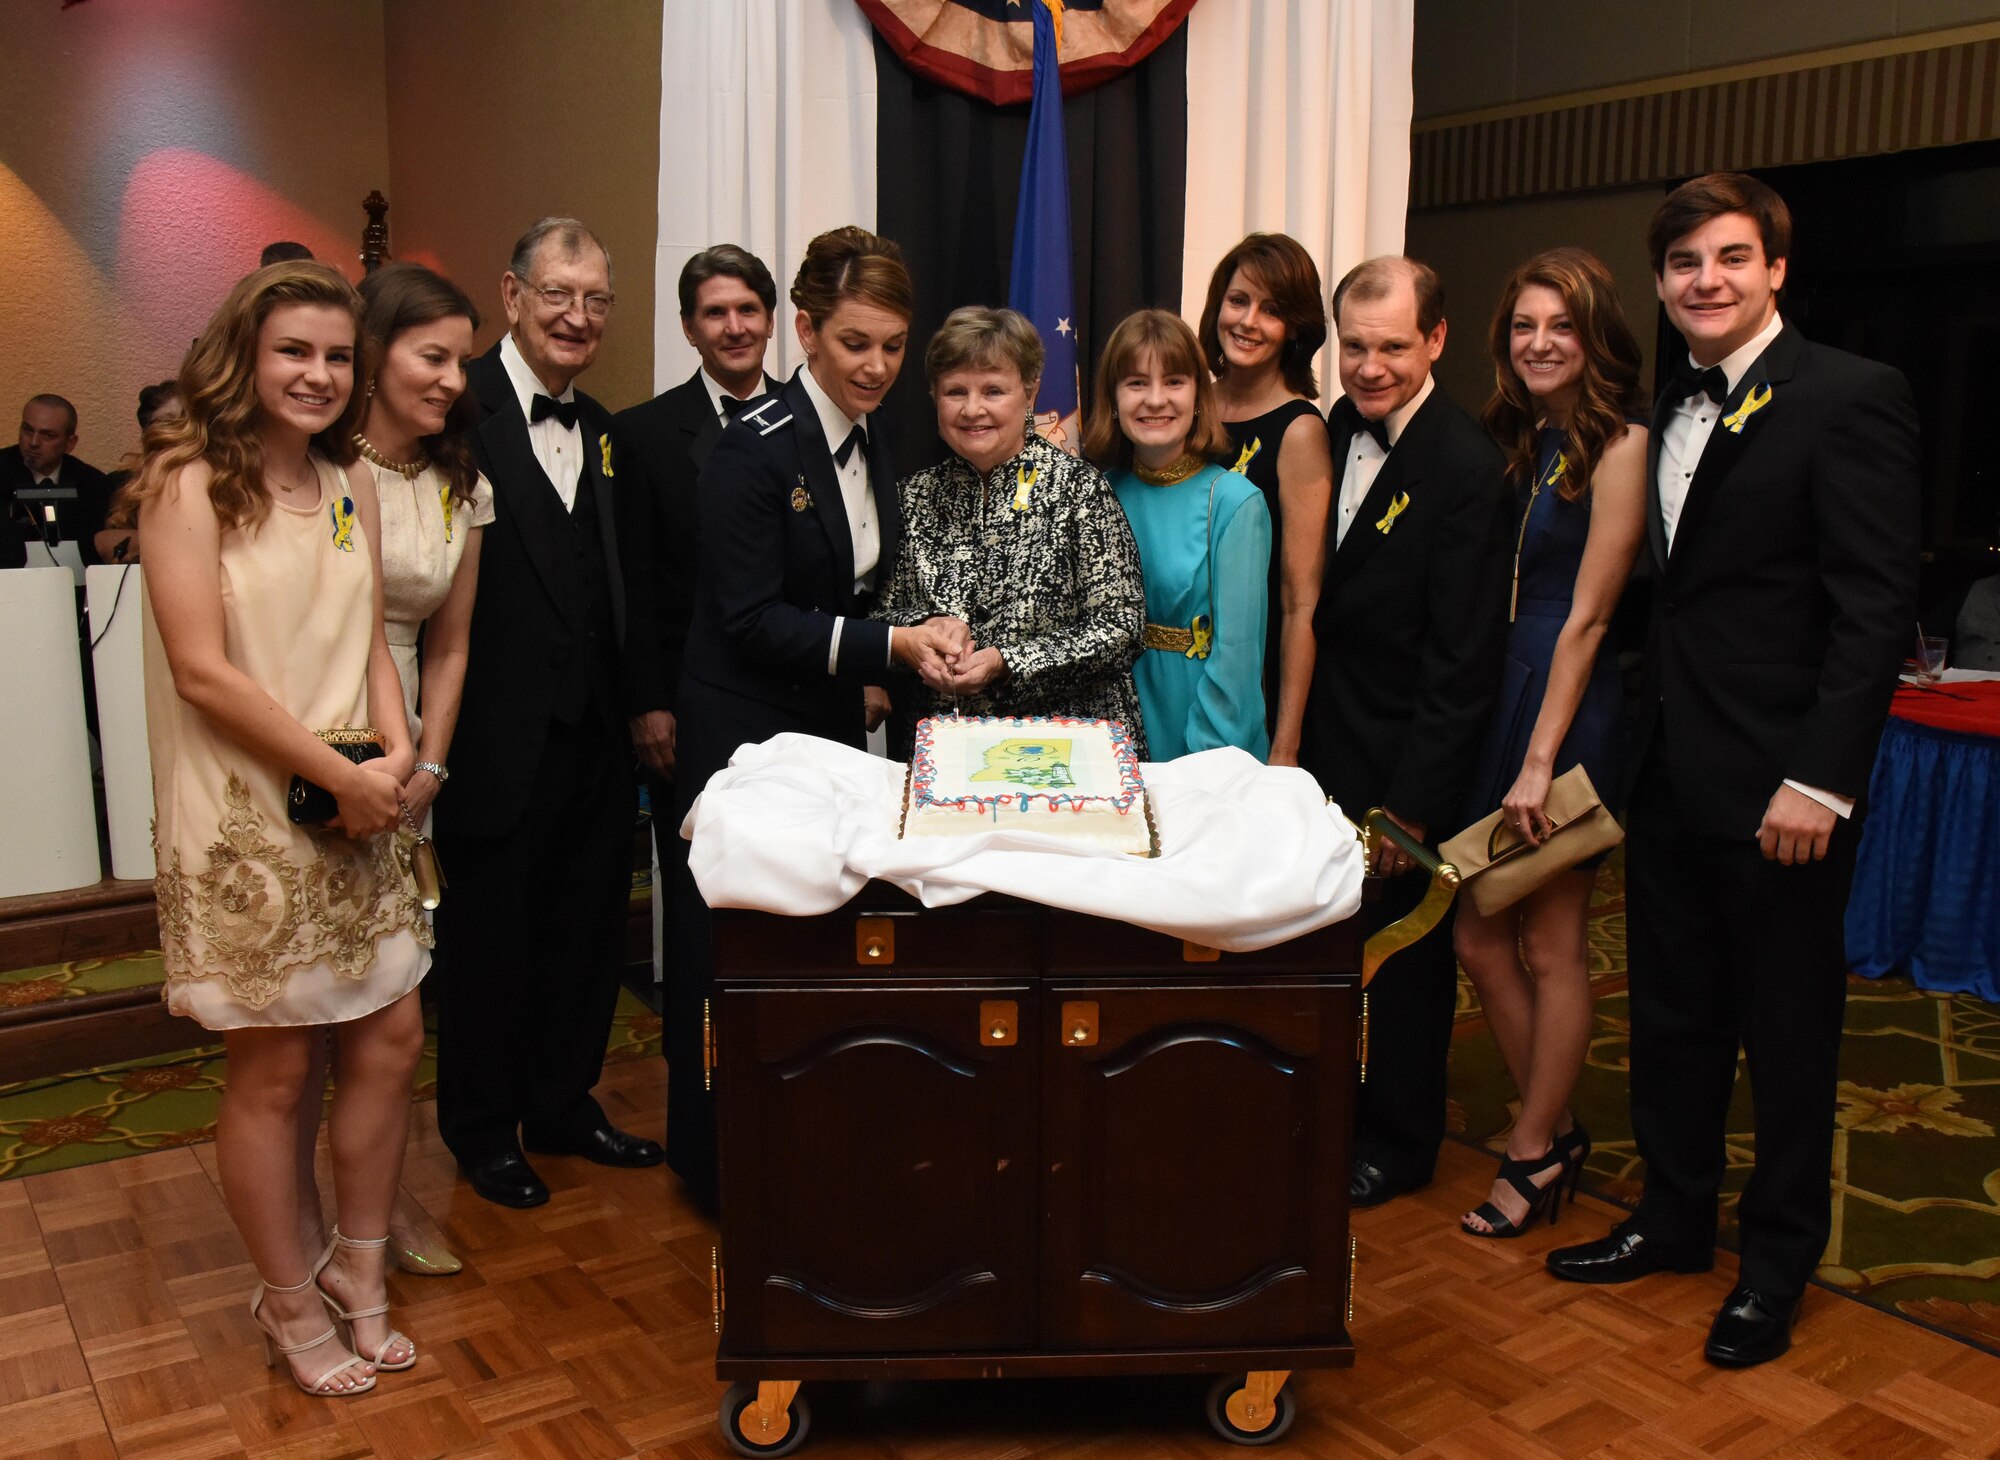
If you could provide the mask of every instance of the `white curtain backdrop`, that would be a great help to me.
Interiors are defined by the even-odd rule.
[[[1215,261],[1250,231],[1283,231],[1298,239],[1319,264],[1328,296],[1346,270],[1367,257],[1402,251],[1408,193],[1415,0],[1199,0],[1188,16],[1188,155],[1182,312],[1191,322],[1198,318]],[[1327,354],[1320,361],[1322,408],[1340,393]]]
[[[872,228],[876,213],[876,88],[870,24],[853,0],[663,0],[661,159],[656,266],[655,390],[679,384],[698,363],[680,328],[676,288],[680,270],[691,255],[716,242],[735,242],[767,263],[779,286],[779,325],[766,368],[783,378],[801,361],[785,295],[806,243],[821,231],[851,222]]]

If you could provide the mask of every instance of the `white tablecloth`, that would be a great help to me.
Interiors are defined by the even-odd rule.
[[[1304,770],[1267,766],[1231,747],[1143,767],[1161,847],[1156,859],[1087,850],[1006,829],[951,837],[898,838],[905,766],[816,737],[786,734],[738,749],[729,767],[712,777],[682,826],[697,884],[710,907],[749,908],[796,916],[823,914],[843,906],[872,878],[894,883],[931,908],[956,904],[988,891],[1060,908],[1110,918],[1229,951],[1247,951],[1279,943],[1353,915],[1359,904],[1365,865],[1353,827]]]

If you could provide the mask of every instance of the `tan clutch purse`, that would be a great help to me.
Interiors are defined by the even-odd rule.
[[[1461,888],[1481,915],[1493,914],[1528,896],[1557,875],[1622,842],[1625,833],[1603,803],[1583,767],[1579,765],[1552,780],[1544,809],[1551,830],[1539,846],[1530,846],[1505,819],[1503,810],[1495,810],[1440,845],[1440,857],[1456,866],[1461,876]]]

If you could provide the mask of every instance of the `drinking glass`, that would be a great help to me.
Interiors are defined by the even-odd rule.
[[[1945,637],[1923,635],[1918,638],[1918,662],[1916,678],[1919,683],[1929,685],[1937,681],[1946,665],[1948,641]]]

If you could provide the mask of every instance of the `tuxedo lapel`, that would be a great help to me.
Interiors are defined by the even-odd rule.
[[[796,440],[805,483],[817,518],[832,551],[839,582],[850,587],[854,578],[854,552],[847,514],[834,463],[815,404],[798,374],[782,390],[785,406],[794,419]]]
[[[566,515],[559,495],[534,455],[525,418],[496,348],[473,363],[468,372],[484,415],[478,429],[490,469],[488,476],[496,498],[496,512],[514,518],[526,553],[559,613],[570,619],[566,595],[559,590],[560,579],[555,557],[558,530],[566,526]]]
[[[579,419],[580,433],[584,438],[583,486],[595,494],[597,523],[604,557],[615,634],[620,644],[625,640],[625,594],[616,530],[618,514],[617,462],[608,418],[593,410],[584,410]]]
[[[1676,523],[1675,545],[1684,545],[1699,528],[1699,520],[1727,478],[1756,439],[1768,411],[1776,401],[1777,387],[1790,379],[1803,337],[1788,325],[1737,383],[1702,451]],[[1769,391],[1767,404],[1739,416],[1752,396]],[[1735,430],[1728,424],[1734,416],[1738,420]]]
[[[1668,549],[1659,484],[1659,459],[1666,425],[1672,418],[1677,405],[1670,394],[1663,394],[1655,404],[1647,446],[1647,535],[1657,570],[1664,574],[1668,559]]]

